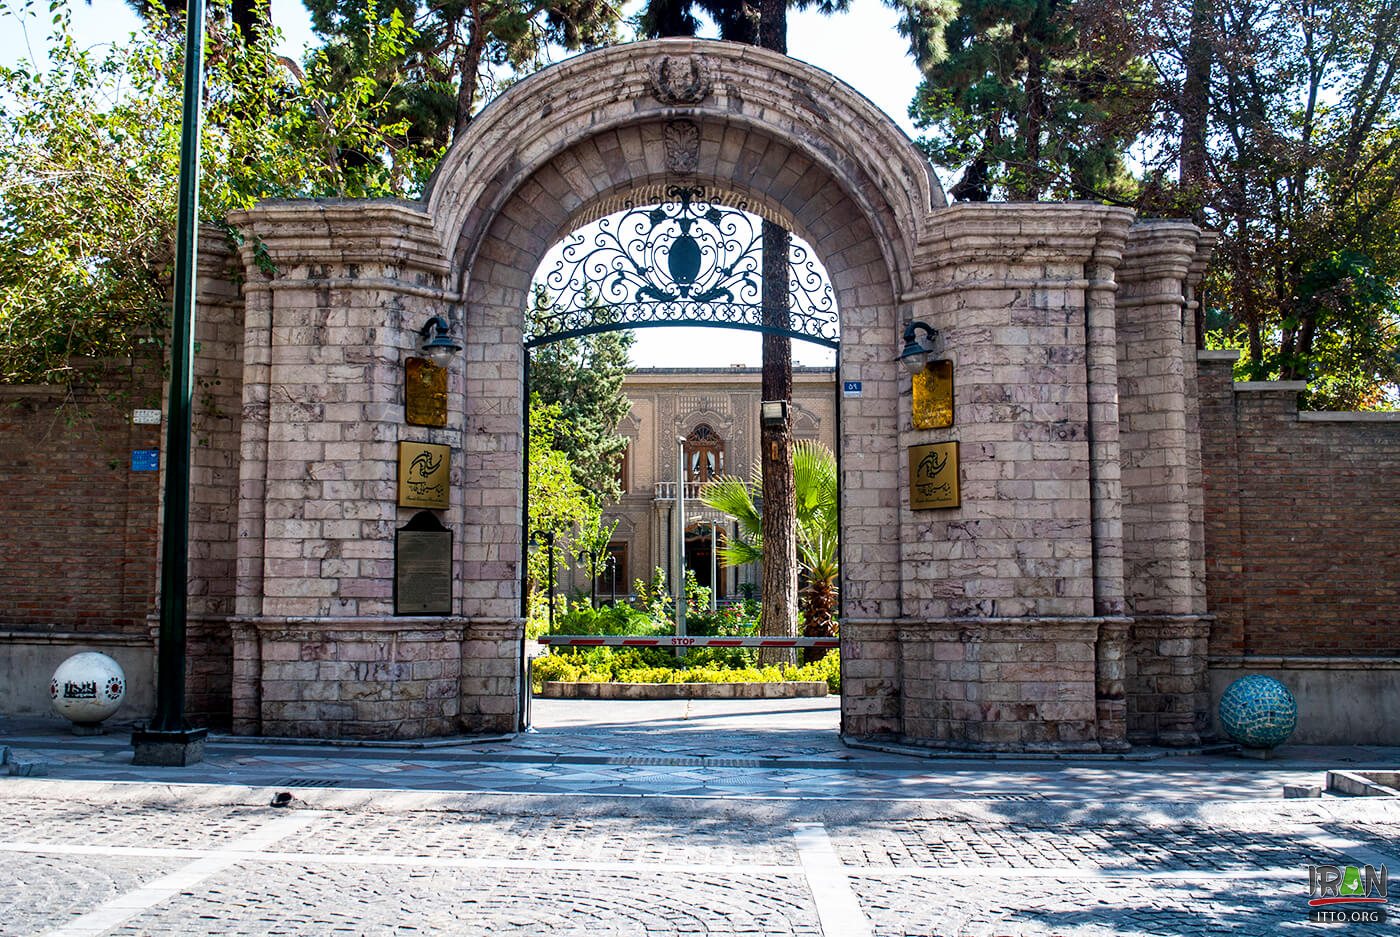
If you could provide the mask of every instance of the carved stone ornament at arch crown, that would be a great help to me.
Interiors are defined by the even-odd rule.
[[[698,169],[699,153],[699,130],[696,124],[687,120],[674,120],[665,125],[664,140],[667,171],[679,175],[693,174]]]
[[[712,91],[713,81],[709,64],[699,55],[663,55],[656,56],[647,65],[649,90],[655,99],[665,105],[697,104],[706,99]]]

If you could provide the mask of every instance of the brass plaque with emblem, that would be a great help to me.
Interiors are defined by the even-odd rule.
[[[417,513],[407,524],[396,531],[395,548],[394,608],[396,615],[451,615],[452,599],[452,533],[427,511]]]
[[[915,429],[934,429],[951,427],[954,421],[953,378],[953,363],[948,360],[931,361],[920,373],[914,375],[912,383],[913,392],[912,401],[913,425]]]
[[[909,447],[910,507],[915,510],[941,508],[955,508],[960,506],[958,449],[958,442],[948,442]]]
[[[445,427],[447,423],[447,369],[437,365],[428,359],[419,357],[409,357],[405,365],[405,417],[408,424],[433,427]]]
[[[445,510],[449,507],[449,483],[451,451],[447,445],[400,441],[398,465],[398,506],[403,507]]]

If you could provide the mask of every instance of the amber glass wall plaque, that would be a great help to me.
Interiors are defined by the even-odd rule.
[[[910,492],[910,509],[955,508],[960,506],[958,454],[958,444],[956,441],[909,447]]]
[[[447,369],[438,366],[426,358],[409,357],[405,365],[405,406],[406,420],[409,424],[436,427],[445,427],[447,422]]]
[[[398,504],[402,507],[445,509],[449,508],[450,447],[443,445],[400,441],[399,446],[398,477]]]
[[[950,360],[937,360],[929,363],[924,370],[913,377],[913,426],[917,429],[933,429],[950,427],[954,424],[953,381],[953,366]]]

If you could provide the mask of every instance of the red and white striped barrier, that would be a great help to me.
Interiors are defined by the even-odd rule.
[[[651,647],[792,647],[840,648],[840,639],[832,637],[798,637],[792,638],[705,636],[663,636],[645,637],[618,635],[546,635],[538,638],[539,644],[551,646],[590,647],[602,646]]]

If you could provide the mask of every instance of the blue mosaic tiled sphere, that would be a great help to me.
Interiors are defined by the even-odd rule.
[[[1231,739],[1248,748],[1271,749],[1285,742],[1293,733],[1297,724],[1297,704],[1295,698],[1283,683],[1272,677],[1256,674],[1238,678],[1223,692],[1218,708],[1220,723]]]

